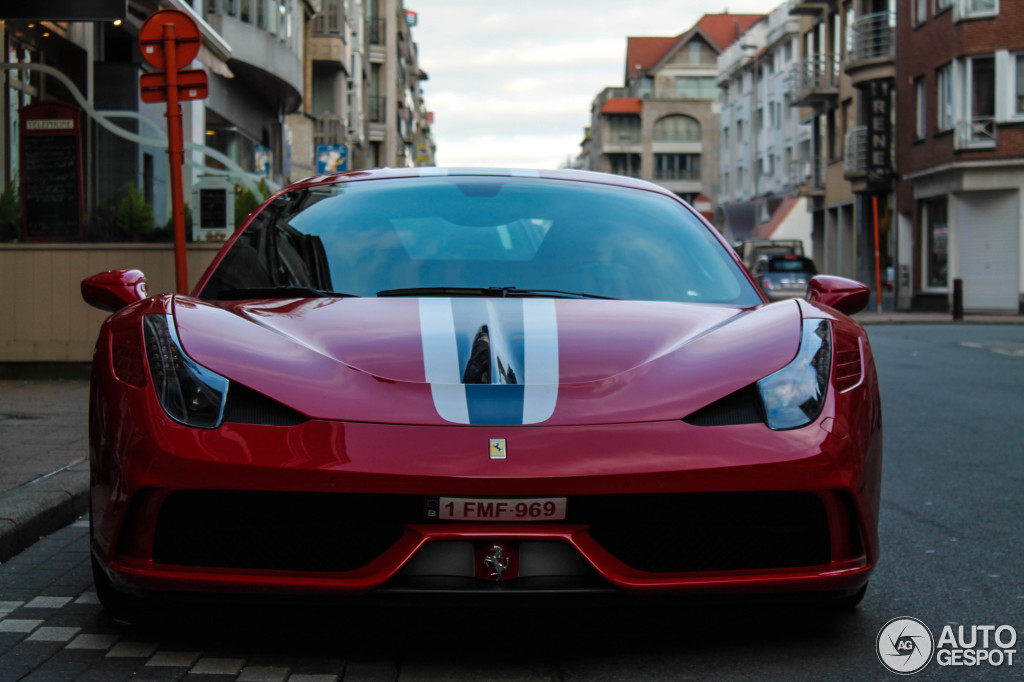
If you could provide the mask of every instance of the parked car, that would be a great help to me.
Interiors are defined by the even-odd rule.
[[[878,386],[868,336],[848,315],[866,304],[867,287],[835,276],[811,279],[808,299],[769,305],[736,255],[706,220],[672,193],[642,180],[576,171],[447,170],[431,168],[359,171],[304,180],[274,195],[235,233],[189,295],[149,295],[138,270],[104,272],[82,282],[84,300],[109,311],[96,347],[90,396],[91,544],[97,594],[107,609],[128,614],[168,595],[446,595],[636,595],[806,594],[850,604],[860,600],[877,559],[882,436]]]
[[[791,255],[762,255],[757,261],[752,270],[753,277],[770,300],[775,301],[791,298],[804,297],[807,292],[807,285],[817,272],[812,260],[806,257]]]

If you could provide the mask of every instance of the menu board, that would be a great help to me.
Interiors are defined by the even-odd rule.
[[[57,102],[42,102],[21,109],[21,182],[24,236],[27,241],[66,240],[82,235],[82,195],[79,116],[77,107]]]

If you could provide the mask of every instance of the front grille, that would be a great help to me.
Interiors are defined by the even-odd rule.
[[[404,534],[404,524],[422,516],[423,498],[415,496],[255,492],[191,491],[170,494],[161,507],[154,540],[153,559],[160,564],[218,568],[323,572],[345,572],[363,567],[391,547]]]
[[[153,560],[161,564],[234,569],[342,572],[360,569],[381,555],[401,538],[406,524],[424,523],[424,496],[396,495],[208,491],[172,492],[161,506],[154,539]],[[591,495],[569,496],[566,523],[587,524],[592,538],[617,559],[638,571],[672,573],[792,568],[828,564],[831,550],[827,513],[821,499],[812,493],[788,492]]]
[[[658,494],[572,497],[567,504],[571,521],[589,523],[591,537],[616,558],[637,571],[669,573],[792,568],[825,564],[830,561],[830,540],[827,513],[820,498],[812,493],[789,492],[739,492],[731,493]]]

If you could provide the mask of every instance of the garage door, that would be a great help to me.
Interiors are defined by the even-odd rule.
[[[1017,191],[989,191],[958,194],[959,268],[963,281],[965,310],[1017,312],[1019,307],[1019,260],[1020,201]]]

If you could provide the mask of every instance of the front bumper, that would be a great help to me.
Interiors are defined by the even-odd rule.
[[[143,402],[119,408],[137,412],[115,422],[143,425],[135,429],[93,427],[93,550],[112,583],[120,590],[302,594],[359,594],[371,591],[495,589],[464,568],[446,573],[423,563],[427,553],[454,555],[463,547],[500,542],[526,557],[572,556],[545,573],[501,581],[503,591],[570,591],[577,588],[645,593],[705,594],[795,592],[848,592],[865,584],[877,558],[877,498],[881,442],[878,432],[849,429],[850,419],[825,416],[806,428],[777,433],[757,424],[702,428],[679,422],[560,427],[396,426],[313,421],[289,428],[231,424],[207,432],[175,424]],[[427,495],[482,497],[567,496],[570,514],[564,523],[430,523],[416,512]],[[252,544],[259,537],[289,538],[269,561],[237,561],[243,551],[224,551],[225,560],[180,549],[195,545],[216,546],[221,538]],[[347,564],[291,561],[304,548],[347,543],[365,553]],[[369,513],[348,524],[337,500],[373,499]],[[507,459],[490,460],[487,443],[496,436],[507,439]],[[692,561],[693,550],[717,543],[717,559]],[[577,510],[599,499],[610,502],[600,513],[579,516]],[[385,516],[392,523],[387,533],[368,532],[366,527]],[[733,533],[718,543],[715,522]],[[329,530],[300,543],[310,528]],[[181,505],[190,496],[206,497],[202,504]],[[646,551],[623,549],[630,539]],[[660,561],[667,553],[680,558],[677,563]],[[357,528],[350,536],[329,534]]]

